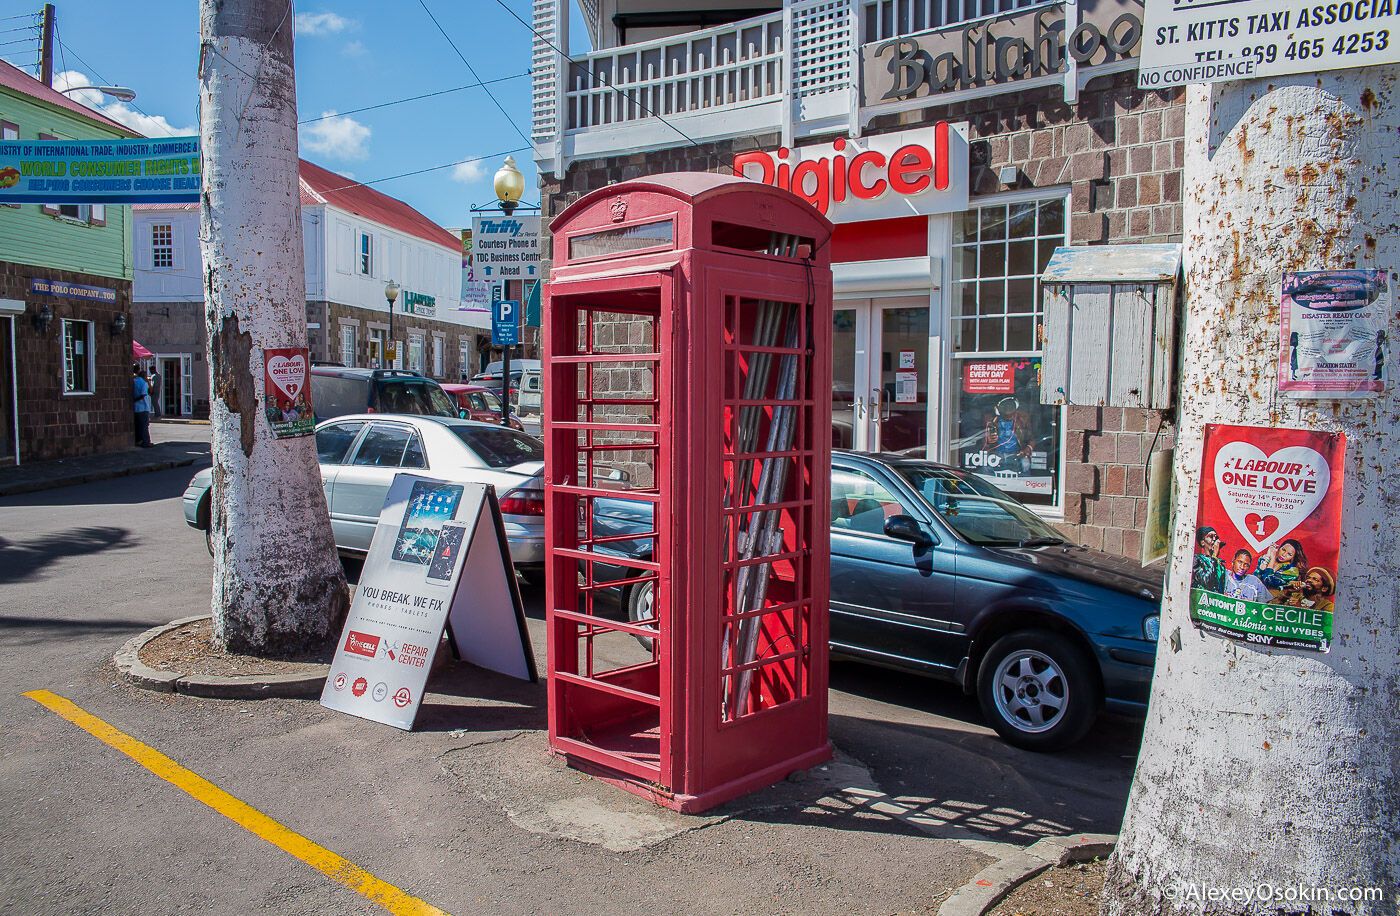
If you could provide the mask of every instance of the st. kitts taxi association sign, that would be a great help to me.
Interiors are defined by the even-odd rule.
[[[0,141],[0,203],[81,204],[179,203],[198,202],[201,186],[199,137],[178,137],[123,140],[26,140]]]

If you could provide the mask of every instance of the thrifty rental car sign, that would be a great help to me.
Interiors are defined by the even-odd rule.
[[[829,144],[736,154],[733,161],[733,174],[794,192],[837,223],[844,223],[964,211],[968,203],[966,124],[937,123],[927,128],[850,140],[841,137]]]

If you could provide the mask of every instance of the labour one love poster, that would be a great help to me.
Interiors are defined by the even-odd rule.
[[[266,348],[264,352],[265,413],[275,437],[284,438],[310,435],[314,430],[315,423],[308,380],[310,360],[308,348]]]
[[[1338,433],[1211,424],[1206,427],[1201,486],[1191,578],[1191,617],[1195,625],[1208,633],[1255,644],[1324,652],[1331,646],[1337,587],[1345,444],[1345,435]]]

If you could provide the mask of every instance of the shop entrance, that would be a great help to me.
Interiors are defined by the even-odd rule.
[[[158,358],[160,381],[159,390],[155,393],[159,401],[160,414],[164,416],[187,416],[192,414],[192,358],[190,354],[168,355],[161,354]]]
[[[890,298],[841,300],[834,303],[833,332],[832,447],[873,452],[900,452],[923,456],[928,445],[930,362],[930,307],[927,295]]]
[[[0,317],[0,466],[17,463],[17,427],[13,317]]]

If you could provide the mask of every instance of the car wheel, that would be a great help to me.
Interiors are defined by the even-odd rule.
[[[628,587],[626,600],[628,620],[635,624],[650,621],[653,615],[653,606],[655,590],[655,581],[648,581]],[[653,645],[653,639],[649,637],[635,636],[638,642],[646,649],[650,651]]]
[[[1090,661],[1079,647],[1063,636],[1045,629],[1014,632],[996,641],[986,653],[979,668],[978,698],[984,714],[1001,737],[1012,745],[1033,751],[1051,751],[1065,748],[1082,738],[1094,721],[1099,703],[1099,689]]]
[[[213,558],[214,554],[212,528],[212,524],[210,523],[205,525],[204,532],[206,547],[210,556]]]

